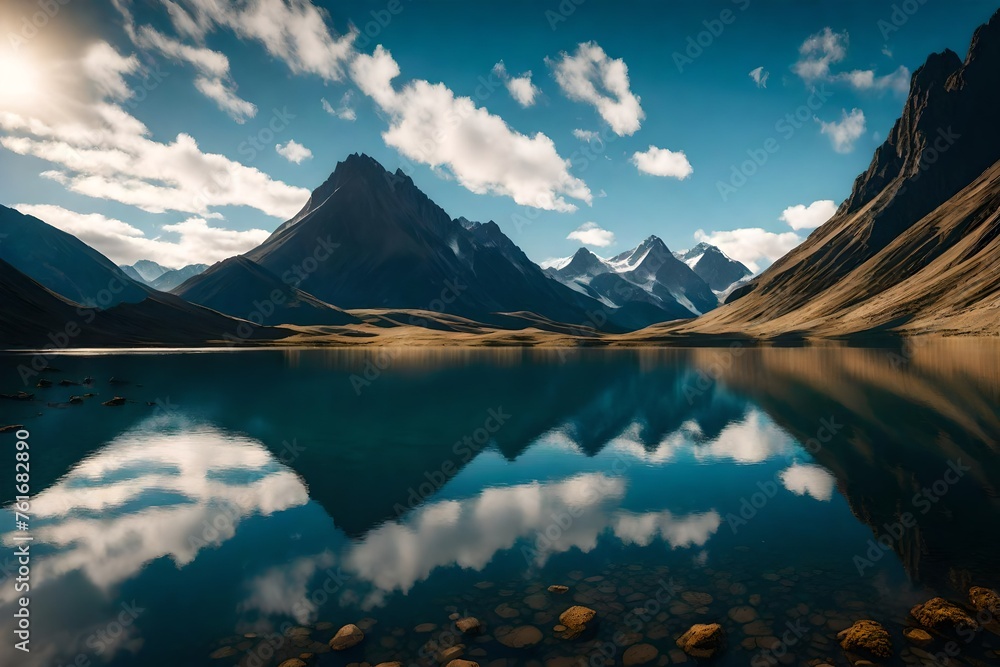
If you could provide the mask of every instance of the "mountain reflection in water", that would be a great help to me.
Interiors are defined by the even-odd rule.
[[[636,589],[637,578],[669,576],[690,589],[774,587],[760,576],[780,570],[803,585],[762,595],[761,617],[776,622],[797,602],[834,612],[840,602],[888,622],[933,593],[960,599],[969,585],[996,586],[998,444],[1000,433],[1000,346],[955,341],[904,349],[704,349],[653,351],[273,351],[190,354],[66,355],[55,360],[62,378],[98,377],[97,396],[81,406],[49,407],[37,401],[5,405],[5,420],[31,429],[33,497],[32,615],[38,645],[23,664],[64,664],[78,657],[115,664],[235,664],[247,657],[245,647],[227,660],[207,657],[226,636],[271,632],[285,623],[341,625],[371,615],[393,640],[371,644],[364,661],[416,658],[414,625],[447,622],[446,607],[470,612],[492,626],[510,622],[492,615],[499,604],[519,605],[524,590],[573,581],[571,573],[619,578],[618,590]],[[725,589],[701,613],[673,614],[653,641],[664,654],[687,625],[707,617],[726,623],[726,611],[747,597]],[[871,552],[873,541],[892,529],[910,511],[918,525],[890,539],[891,549]],[[620,602],[602,599],[595,587],[594,598],[611,633]],[[548,634],[554,622],[547,608],[521,613]],[[747,664],[737,625],[726,664]],[[8,616],[16,603],[13,585],[0,586],[0,613]],[[73,386],[36,391],[54,405],[66,400]],[[102,407],[97,400],[114,392],[135,400],[119,408]],[[545,639],[536,658],[569,649]],[[27,658],[4,645],[3,661]],[[321,664],[339,664],[340,657],[324,653]],[[112,375],[136,384],[111,387]],[[4,357],[11,370],[24,358]]]

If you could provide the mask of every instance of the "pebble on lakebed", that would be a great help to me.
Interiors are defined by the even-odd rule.
[[[933,637],[924,629],[908,627],[903,630],[903,634],[906,640],[920,648],[927,645],[933,641]]]
[[[459,618],[455,623],[457,629],[464,634],[478,634],[482,629],[482,624],[477,618],[473,617]]]
[[[721,625],[717,623],[711,624],[695,624],[677,639],[676,644],[681,650],[695,658],[707,659],[713,657],[725,647],[725,634]]]
[[[497,640],[506,647],[518,649],[533,646],[542,641],[543,636],[540,630],[534,626],[526,625],[514,628],[503,634],[497,634]]]
[[[336,651],[346,650],[355,646],[363,641],[364,637],[363,631],[357,626],[353,624],[349,624],[342,627],[329,642],[330,648]]]

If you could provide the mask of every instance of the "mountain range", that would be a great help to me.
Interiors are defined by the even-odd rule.
[[[137,282],[143,283],[160,291],[171,291],[189,278],[204,272],[209,266],[205,264],[192,264],[176,269],[170,269],[150,260],[140,260],[131,265],[118,265],[123,272]]]
[[[10,208],[0,207],[0,283],[6,316],[0,326],[4,346],[45,345],[53,328],[75,309],[95,310],[102,327],[93,340],[154,342],[157,326],[176,344],[342,335],[365,341],[383,330],[407,325],[473,334],[499,330],[532,331],[506,340],[536,342],[542,331],[613,343],[619,333],[630,343],[717,338],[795,339],[925,333],[1000,334],[1000,127],[988,111],[1000,103],[1000,12],[976,31],[965,59],[948,50],[931,55],[913,74],[902,114],[833,217],[759,276],[707,243],[673,254],[656,235],[618,255],[605,259],[585,248],[542,267],[532,262],[496,223],[454,218],[428,198],[403,171],[390,172],[366,154],[350,154],[314,192],[302,208],[253,250],[206,268],[198,264],[171,271],[149,260],[120,267],[73,236]]]

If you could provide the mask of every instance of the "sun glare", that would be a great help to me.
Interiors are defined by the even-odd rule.
[[[30,101],[37,93],[39,89],[39,70],[30,59],[22,54],[5,49],[4,48],[0,53],[0,101],[7,103],[22,103]]]

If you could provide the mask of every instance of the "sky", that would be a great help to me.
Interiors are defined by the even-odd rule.
[[[0,202],[71,232],[120,264],[148,258],[170,267],[219,261],[252,248],[295,212],[349,153],[367,153],[391,170],[401,169],[453,217],[495,221],[536,262],[570,255],[584,244],[601,256],[618,255],[654,233],[676,251],[707,240],[756,271],[768,266],[831,216],[900,114],[912,72],[932,53],[949,47],[964,57],[974,30],[998,8],[987,2],[944,3],[939,0],[795,2],[748,0],[613,3],[594,0],[309,2],[305,0],[5,0],[0,7]]]

